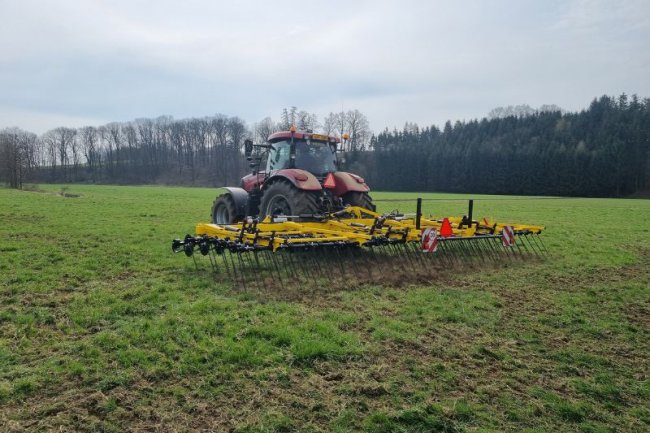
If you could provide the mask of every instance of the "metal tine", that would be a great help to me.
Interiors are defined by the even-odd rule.
[[[512,250],[512,246],[508,247],[507,248],[504,244],[503,246],[503,240],[501,239],[499,239],[499,243],[501,244],[501,247],[510,260],[515,260],[514,253]]]
[[[477,257],[484,261],[480,252],[476,249],[476,245],[474,245],[474,240],[468,239],[462,239],[461,241],[464,245],[465,249],[468,253],[468,256],[470,260],[475,260]]]
[[[239,280],[237,284],[240,284],[239,289],[246,289],[246,284],[245,275],[246,271],[243,263],[241,257],[241,252],[237,251],[231,254],[235,261],[237,268],[237,272]]]
[[[457,250],[458,250],[458,247],[455,240],[446,240],[449,251],[450,256],[454,262],[454,264],[458,264],[462,263],[459,258]]]
[[[518,235],[515,233],[513,241],[513,247],[514,247],[516,248],[517,252],[517,257],[522,260],[525,260],[525,255],[521,249],[520,245],[520,242],[518,242]],[[513,252],[514,252],[514,248],[513,248]]]
[[[344,284],[346,279],[345,265],[342,260],[341,253],[341,249],[338,245],[333,252],[334,252],[334,259],[337,263],[338,268],[339,268],[341,280],[341,284]]]
[[[258,261],[254,251],[252,252],[250,251],[245,254],[247,255],[249,268],[254,278],[257,289],[261,289],[263,286],[262,280],[259,278],[263,278],[261,274],[262,270],[259,265],[259,261]],[[253,257],[255,258],[255,262],[253,261]]]
[[[200,269],[199,268],[196,258],[196,254],[192,254],[192,256],[191,256],[193,260],[195,267],[196,270]]]
[[[453,266],[453,261],[449,254],[447,242],[442,238],[438,238],[438,249],[434,254],[438,255],[439,260],[443,262],[444,266],[448,268]]]
[[[482,239],[487,246],[487,248],[490,253],[490,257],[492,261],[498,263],[500,260],[500,256],[499,251],[495,248],[494,244],[494,240],[495,238],[490,237],[486,237]]]
[[[531,254],[527,244],[526,233],[522,233],[522,234],[517,235],[517,241],[518,239],[520,245],[520,249],[524,249],[524,252],[522,252],[523,256],[523,258],[527,258],[532,255]]]
[[[277,273],[281,288],[284,290],[284,285],[280,268],[278,264],[279,257],[278,259],[277,254],[279,253],[276,253],[271,250],[265,252],[266,259],[271,263],[272,269],[275,269],[276,273]]]
[[[537,241],[539,240],[541,241],[537,234],[531,232],[527,237],[530,246],[535,249],[538,254],[539,258],[544,258],[546,255],[546,251],[542,249],[540,245]]]
[[[405,264],[406,266],[410,266],[411,271],[415,270],[415,267],[411,258],[407,251],[406,251],[402,248],[402,244],[394,244],[395,255],[394,258],[398,263],[400,259],[406,259],[406,263]]]
[[[449,249],[449,253],[454,262],[461,263],[462,263],[459,257],[458,248],[458,244],[456,240],[450,239],[446,241]]]
[[[422,256],[427,266],[436,266],[442,262],[447,260],[442,253],[441,247],[439,242],[438,244],[438,250],[430,253],[422,252]],[[422,248],[418,245],[415,247],[419,250]]]
[[[233,285],[237,285],[238,283],[238,277],[236,267],[230,249],[228,249],[224,251],[224,260],[229,261],[230,270],[232,271],[232,281]]]
[[[450,258],[453,263],[452,266],[461,263],[460,259],[458,258],[456,242],[457,241],[449,239],[444,241]]]
[[[367,282],[372,282],[372,275],[371,266],[368,261],[369,257],[367,253],[363,248],[349,247],[348,251],[350,255],[353,259],[353,267],[358,268],[364,268],[365,273],[366,277],[360,279],[361,272],[357,275],[358,285],[360,286]]]
[[[211,244],[209,244],[208,249],[208,254],[207,254],[210,261],[211,266],[214,273],[218,273],[219,271],[217,267],[216,266],[216,259],[214,256],[214,246]]]
[[[497,261],[497,256],[496,258],[495,253],[492,245],[492,241],[490,238],[486,237],[479,237],[479,239],[485,252],[486,261],[493,262]]]
[[[298,266],[302,269],[303,275],[307,281],[309,281],[313,284],[314,280],[314,276],[313,269],[310,262],[308,260],[308,256],[309,251],[298,251],[296,255],[296,259]]]
[[[436,253],[434,254],[438,254],[441,260],[443,260],[446,267],[450,267],[454,264],[453,263],[450,256],[449,255],[447,242],[443,238],[439,238],[438,241],[438,249]]]
[[[317,271],[319,281],[320,280],[324,280],[327,276],[324,274],[323,269],[321,266],[320,256],[316,257],[313,253],[312,255],[312,259],[314,263],[314,266]]]
[[[353,285],[352,278],[353,272],[351,272],[351,267],[349,261],[347,257],[347,252],[346,248],[339,246],[337,249],[338,252],[337,259],[341,264],[342,276],[341,282],[341,287],[347,284],[349,286]]]
[[[536,250],[528,237],[529,236],[529,232],[525,232],[522,236],[522,242],[524,243],[525,247],[530,255],[534,255],[539,258],[540,256],[537,250]]]
[[[320,265],[319,259],[320,253],[320,247],[314,247],[307,252],[306,258],[309,263],[309,266],[311,270],[314,284],[315,286],[319,286],[321,284],[322,276],[322,271]]]
[[[540,248],[540,247],[535,240],[536,240],[537,235],[531,233],[526,236],[526,237],[531,248],[534,249],[538,257],[544,257],[544,253]]]
[[[537,243],[538,241],[540,246],[541,244],[541,248],[540,249],[544,252],[542,253],[546,255],[548,254],[548,250],[547,250],[542,238],[539,237],[539,234],[535,234],[535,235],[532,239]]]
[[[273,270],[273,268],[270,263],[267,254],[267,250],[261,250],[259,251],[255,251],[254,254],[257,262],[260,263],[260,268],[264,270],[264,274],[268,275],[268,276],[272,281],[273,284],[275,281],[275,276]],[[264,288],[266,289],[268,288],[266,282],[265,275],[261,275],[264,282]]]
[[[426,264],[423,259],[422,255],[417,252],[413,247],[413,246],[407,243],[402,244],[405,251],[412,257],[412,261],[417,272],[420,273],[426,272],[427,269]]]
[[[275,254],[278,254],[278,258],[282,260],[282,264],[281,268],[285,271],[286,278],[290,281],[295,280],[296,276],[293,269],[290,265],[290,263],[287,257],[288,251],[284,250],[279,251]]]
[[[474,249],[477,255],[480,259],[482,263],[486,263],[487,261],[485,256],[481,239],[471,239],[469,242]]]
[[[471,252],[466,244],[465,238],[460,238],[453,241],[456,248],[457,256],[461,264],[465,264],[465,260],[471,259]]]
[[[269,275],[272,280],[274,279],[273,273],[271,268],[265,263],[263,259],[261,261],[259,255],[260,251],[256,249],[252,253],[255,260],[256,268],[256,272],[258,273],[261,284],[260,288],[268,289],[266,282],[265,276]]]
[[[310,270],[309,266],[306,266],[306,264],[302,257],[304,253],[303,251],[297,250],[292,258],[296,264],[297,267],[302,276],[303,282],[304,284],[308,284],[311,279]]]
[[[540,258],[544,256],[544,254],[540,247],[535,241],[535,235],[529,232],[527,232],[525,236],[525,238],[529,246],[534,253]]]
[[[286,262],[286,267],[287,265],[291,273],[291,279],[292,277],[294,282],[300,283],[300,276],[298,270],[295,266],[293,260],[293,253],[290,249],[286,249],[288,250],[283,251],[283,258]]]
[[[226,258],[227,251],[222,251],[221,254],[219,254],[221,257],[221,261],[223,262],[225,270],[226,270],[227,277],[229,281],[233,281],[234,279],[232,275],[231,274],[230,269],[228,265],[228,262]]]
[[[247,273],[245,268],[246,268],[245,264],[242,258],[242,252],[238,251],[237,253],[237,257],[238,263],[240,267],[240,275],[242,282],[243,287],[243,291],[247,289],[246,280],[246,275]]]
[[[428,256],[432,254],[424,252],[421,249],[420,243],[418,242],[414,242],[410,244],[410,246],[411,250],[421,266],[428,266],[430,261]]]
[[[478,244],[477,239],[464,237],[459,241],[461,242],[462,250],[464,256],[462,261],[467,264],[473,262],[484,262],[483,252],[480,245]]]
[[[336,283],[336,275],[338,271],[338,265],[334,256],[335,251],[334,248],[324,248],[321,253],[323,257],[323,262],[326,269],[329,269],[329,275],[327,276],[334,286]]]

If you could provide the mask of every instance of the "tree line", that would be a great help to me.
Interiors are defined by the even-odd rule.
[[[357,158],[360,167],[364,166],[365,176],[374,188],[381,190],[469,192],[493,194],[513,194],[622,197],[645,190],[650,179],[650,99],[624,95],[617,98],[604,96],[594,100],[587,109],[574,113],[541,110],[527,115],[498,117],[445,124],[442,130],[434,126],[421,129],[415,124],[407,124],[402,131],[384,131],[372,137],[372,151]]]
[[[564,112],[556,106],[543,106],[535,110],[526,105],[494,109],[483,119],[444,124],[442,130],[436,126],[421,127],[408,122],[402,130],[385,130],[377,134],[371,132],[367,118],[358,110],[330,113],[320,122],[315,114],[292,107],[283,109],[278,122],[268,117],[249,126],[241,119],[220,114],[208,117],[176,120],[169,116],[78,128],[58,127],[39,136],[17,128],[0,130],[0,181],[19,189],[25,182],[206,185],[211,186],[238,185],[240,177],[249,170],[241,149],[246,138],[263,143],[269,135],[294,125],[298,128],[335,135],[349,134],[350,138],[342,148],[346,156],[345,169],[361,174],[375,190],[471,192],[475,193],[592,196],[624,196],[647,189],[650,176],[650,100],[624,94],[618,97],[604,96],[594,100],[587,109],[574,113]]]
[[[17,128],[10,128],[0,131],[0,180],[15,188],[20,188],[24,182],[75,183],[158,184],[200,185],[212,186],[236,185],[248,167],[241,150],[245,139],[252,138],[258,142],[265,142],[268,136],[274,132],[287,129],[292,125],[305,129],[340,135],[345,131],[350,134],[345,151],[364,151],[370,138],[367,118],[357,110],[329,114],[322,125],[315,114],[292,107],[283,110],[279,122],[268,117],[250,127],[241,119],[220,114],[209,117],[176,120],[168,116],[122,123],[115,122],[97,127],[91,126],[79,128],[58,127],[48,131],[40,136]]]

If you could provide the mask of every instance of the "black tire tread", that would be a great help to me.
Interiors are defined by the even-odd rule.
[[[260,208],[260,217],[264,217],[267,215],[265,211],[271,198],[279,194],[283,195],[287,200],[292,209],[292,214],[297,215],[315,214],[319,213],[319,208],[316,195],[309,191],[300,190],[290,183],[285,181],[277,181],[266,187],[265,187],[261,201]]]
[[[230,220],[227,224],[232,224],[238,222],[236,214],[235,204],[233,199],[230,194],[222,194],[216,197],[213,203],[211,211],[211,220],[213,224],[225,224],[223,223],[218,223],[216,220],[215,211],[220,203],[224,203],[228,209]]]
[[[345,205],[348,205],[360,207],[373,211],[376,211],[376,207],[372,201],[372,199],[367,192],[362,192],[352,191],[347,193],[343,197],[343,201]]]

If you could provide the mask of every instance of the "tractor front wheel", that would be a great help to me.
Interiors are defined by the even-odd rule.
[[[372,211],[376,211],[376,207],[373,203],[371,198],[368,193],[364,192],[359,192],[354,191],[346,193],[343,197],[343,201],[345,205],[355,206],[364,208]]]
[[[232,224],[238,222],[234,200],[230,194],[223,194],[218,196],[213,203],[211,217],[212,223],[221,225],[228,224]]]
[[[260,217],[263,218],[268,215],[284,215],[291,216],[310,215],[319,213],[319,209],[316,195],[311,192],[298,189],[290,183],[283,181],[277,181],[270,185],[263,193],[260,208]]]

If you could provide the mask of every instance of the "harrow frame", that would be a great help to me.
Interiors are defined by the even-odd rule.
[[[182,240],[177,239],[172,242],[172,250],[194,257],[194,250],[198,249],[201,255],[208,256],[213,269],[218,275],[222,274],[237,287],[255,286],[266,287],[278,285],[283,288],[293,285],[302,287],[309,284],[335,286],[352,286],[368,283],[379,283],[386,278],[387,272],[400,270],[406,282],[428,280],[442,269],[458,265],[462,266],[474,261],[481,263],[544,257],[548,251],[538,235],[544,230],[543,226],[520,224],[497,223],[484,218],[478,221],[472,219],[473,200],[469,202],[469,216],[440,218],[424,218],[421,213],[421,198],[414,218],[400,213],[382,214],[359,207],[348,207],[341,211],[327,215],[267,217],[262,220],[248,217],[242,223],[227,225],[197,224],[195,236],[188,235]],[[429,253],[423,253],[421,246],[423,231],[433,229],[437,248]],[[361,266],[350,266],[356,260]],[[506,235],[513,237],[506,243]]]

